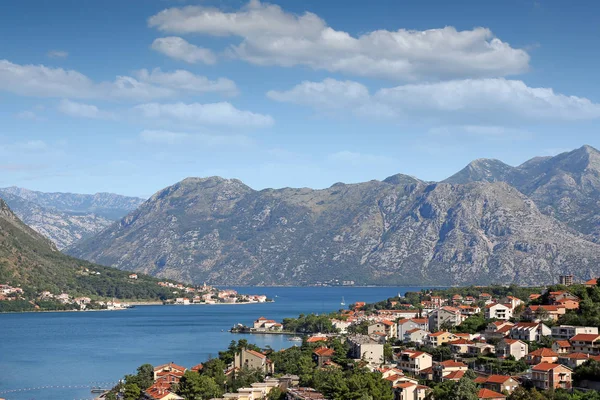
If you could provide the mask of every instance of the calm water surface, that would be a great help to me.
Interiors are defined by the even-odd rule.
[[[59,400],[90,399],[94,397],[90,392],[90,386],[105,386],[118,380],[125,374],[134,372],[139,365],[146,363],[157,365],[171,361],[189,367],[215,356],[233,340],[245,338],[261,347],[284,348],[293,344],[283,335],[236,335],[226,332],[232,325],[238,323],[249,324],[260,316],[278,320],[304,313],[322,313],[338,310],[343,296],[347,305],[357,301],[375,302],[415,288],[382,287],[374,288],[335,287],[323,288],[272,288],[236,288],[240,293],[263,294],[275,299],[276,303],[243,305],[189,306],[142,306],[122,311],[93,312],[0,314],[0,396],[6,400],[55,399]]]

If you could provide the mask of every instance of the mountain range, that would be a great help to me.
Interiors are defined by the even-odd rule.
[[[47,237],[60,249],[67,247],[104,229],[139,206],[144,200],[140,198],[122,196],[108,193],[98,193],[93,195],[64,193],[45,193],[14,187],[0,189],[0,195],[20,219],[33,229]]]
[[[245,285],[276,284],[289,285],[348,280],[361,284],[395,284],[438,285],[506,283],[535,284],[555,282],[559,274],[573,274],[578,280],[600,275],[600,229],[598,221],[600,182],[600,153],[589,145],[554,157],[534,158],[515,168],[497,160],[479,159],[444,181],[435,184],[400,174],[378,181],[350,184],[339,183],[321,190],[291,188],[254,190],[237,179],[209,178],[190,178],[160,191],[129,214],[99,233],[68,248],[67,253],[98,263],[184,281]]]
[[[159,286],[157,279],[140,274],[136,280],[128,279],[128,273],[117,269],[98,265],[82,260],[75,259],[60,252],[51,241],[23,223],[11,210],[4,201],[0,198],[0,283],[23,288],[27,299],[33,298],[42,291],[49,291],[55,294],[66,293],[73,295],[98,296],[104,298],[117,298],[155,300],[172,296],[168,290]]]

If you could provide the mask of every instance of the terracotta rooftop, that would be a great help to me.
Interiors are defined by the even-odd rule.
[[[511,379],[512,379],[512,377],[507,375],[491,375],[487,377],[486,382],[489,383],[497,383],[501,384]]]
[[[570,342],[577,341],[581,341],[590,342],[598,340],[600,337],[600,335],[596,334],[578,334],[570,338]]]
[[[506,397],[504,394],[500,393],[487,389],[484,388],[479,390],[477,395],[479,399],[506,399]]]
[[[452,380],[459,380],[464,376],[465,372],[466,371],[460,370],[456,371],[453,371],[443,377],[443,379]]]
[[[559,355],[550,349],[546,348],[540,348],[534,351],[533,351],[528,354],[529,356],[550,357],[556,357]]]
[[[562,367],[569,369],[568,368],[560,364],[552,363],[540,363],[532,368],[532,370],[537,371],[549,371],[555,369],[553,368]]]
[[[328,357],[333,356],[334,352],[335,353],[334,349],[330,349],[325,347],[321,347],[317,349],[312,352],[318,356],[323,356]]]

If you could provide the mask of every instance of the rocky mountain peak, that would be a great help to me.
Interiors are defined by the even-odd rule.
[[[397,174],[390,176],[383,180],[383,182],[394,185],[407,185],[414,184],[422,182],[422,181],[414,177],[408,175],[402,174]]]

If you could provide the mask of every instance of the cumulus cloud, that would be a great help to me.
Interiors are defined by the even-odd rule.
[[[48,57],[53,58],[64,58],[68,57],[69,53],[65,51],[59,50],[52,50],[47,53]]]
[[[136,76],[140,81],[179,91],[183,91],[193,93],[208,93],[210,92],[233,96],[238,94],[238,90],[236,84],[231,80],[224,78],[219,78],[215,80],[211,80],[204,76],[197,75],[185,70],[178,70],[171,72],[163,72],[160,68],[156,68],[151,71],[143,69],[136,72]]]
[[[169,121],[178,123],[245,128],[243,127],[256,128],[262,128],[272,126],[274,122],[273,118],[269,115],[260,114],[238,109],[228,102],[211,103],[207,104],[193,103],[188,104],[181,102],[169,104],[151,103],[142,104],[134,107],[134,111],[140,113],[143,117]]]
[[[148,144],[167,145],[194,145],[210,147],[223,146],[247,146],[251,144],[252,140],[246,136],[242,135],[215,135],[199,133],[193,133],[177,132],[161,130],[145,130],[140,133],[139,137],[141,141]]]
[[[184,70],[178,70],[174,72],[163,72],[158,68],[150,72],[143,70],[139,71],[137,79],[130,76],[117,76],[114,81],[96,82],[78,71],[47,67],[43,65],[22,65],[13,63],[6,60],[0,60],[0,91],[4,90],[23,96],[68,98],[77,99],[105,99],[143,101],[172,97],[184,93],[215,92],[223,92],[227,94],[234,94],[237,90],[234,83],[228,79],[222,78],[212,81],[202,76],[196,75]]]
[[[115,117],[112,113],[100,110],[97,106],[93,105],[76,102],[67,99],[63,99],[58,106],[58,110],[62,113],[74,117],[80,118],[103,119],[110,119]]]
[[[202,48],[194,45],[179,37],[165,37],[161,38],[157,38],[152,44],[151,48],[174,59],[181,60],[188,63],[193,64],[197,63],[212,64],[216,63],[216,56],[210,49]]]
[[[166,9],[151,17],[147,24],[163,32],[182,34],[200,33],[216,36],[233,36],[241,38],[239,43],[228,48],[230,55],[257,65],[276,65],[286,67],[304,65],[312,68],[361,76],[382,78],[399,81],[413,81],[421,79],[452,79],[472,77],[493,77],[517,74],[527,71],[529,67],[529,56],[525,50],[513,48],[495,36],[489,29],[481,28],[459,31],[452,27],[419,31],[400,29],[396,31],[378,30],[354,36],[347,32],[335,30],[317,15],[307,12],[299,16],[285,11],[279,6],[252,0],[239,11],[225,12],[212,7],[194,6]]]
[[[286,91],[269,91],[266,96],[274,100],[310,106],[318,110],[324,108],[348,110],[351,105],[353,113],[365,116],[393,118],[406,121],[423,120],[446,123],[472,124],[471,130],[482,129],[475,127],[527,121],[532,122],[582,120],[600,118],[600,104],[595,103],[586,98],[555,93],[551,88],[531,88],[520,80],[496,79],[473,79],[457,80],[435,83],[410,84],[381,89],[370,95],[367,88],[356,82],[327,79],[321,82],[304,82]]]

